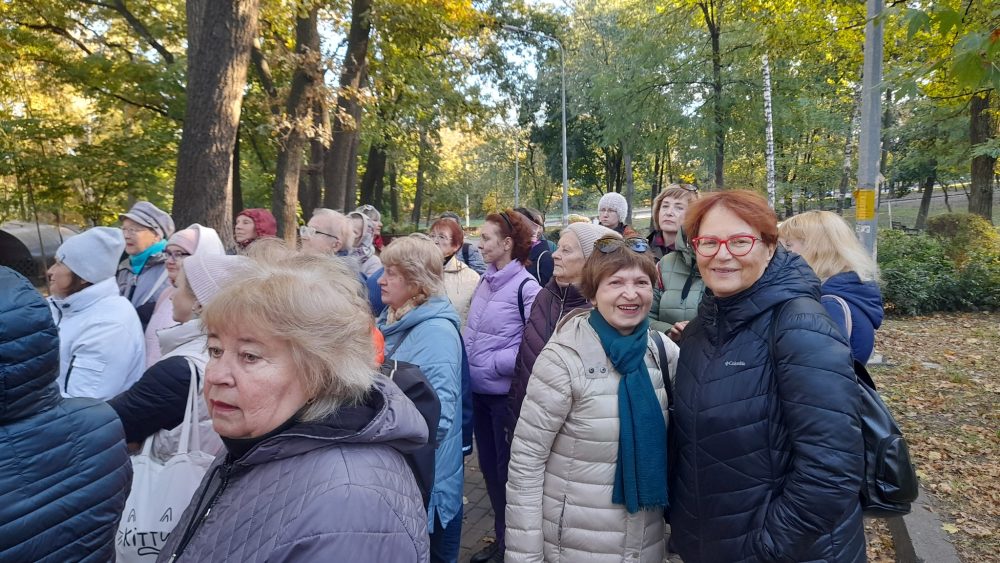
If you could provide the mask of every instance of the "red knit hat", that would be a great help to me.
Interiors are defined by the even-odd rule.
[[[237,216],[245,216],[249,218],[254,222],[256,235],[254,239],[265,237],[272,237],[276,236],[277,230],[276,220],[269,210],[261,208],[244,209]]]

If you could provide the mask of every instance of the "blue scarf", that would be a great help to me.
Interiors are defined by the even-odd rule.
[[[143,269],[149,257],[155,254],[163,252],[167,244],[167,240],[161,240],[151,245],[144,251],[136,255],[129,256],[129,260],[131,271],[138,276]]]
[[[644,360],[647,351],[648,323],[646,319],[636,327],[631,335],[623,336],[605,320],[595,307],[590,314],[589,322],[598,335],[605,353],[621,376],[618,393],[620,427],[618,457],[613,488],[612,503],[624,504],[629,514],[641,510],[659,510],[667,507],[667,437],[663,411],[657,398]]]

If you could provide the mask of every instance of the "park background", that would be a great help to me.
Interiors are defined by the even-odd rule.
[[[78,229],[115,224],[119,213],[142,198],[170,211],[179,226],[197,222],[213,227],[231,244],[232,219],[242,208],[269,207],[287,241],[317,206],[346,210],[369,203],[382,210],[386,234],[411,232],[447,209],[470,215],[471,233],[486,213],[518,203],[540,209],[553,225],[561,223],[563,182],[562,97],[566,114],[566,185],[570,212],[595,215],[598,198],[609,190],[625,194],[637,216],[625,219],[644,231],[652,198],[670,182],[694,183],[704,190],[745,188],[772,194],[779,217],[810,209],[832,209],[854,222],[866,23],[881,25],[883,41],[878,213],[881,283],[890,319],[880,335],[886,396],[911,438],[925,489],[964,561],[994,560],[1000,548],[1000,495],[996,471],[1000,421],[996,361],[1000,353],[1000,243],[995,218],[1000,100],[1000,5],[982,0],[890,1],[873,23],[860,0],[229,0],[13,0],[0,3],[0,225],[30,233],[35,222]],[[874,535],[871,556],[891,559],[894,548]],[[773,157],[773,184],[766,170]]]

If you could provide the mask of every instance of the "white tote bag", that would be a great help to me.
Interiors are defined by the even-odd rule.
[[[132,458],[133,474],[132,486],[116,535],[116,549],[117,561],[127,563],[153,562],[196,491],[215,456],[197,450],[191,451],[191,445],[201,443],[198,421],[198,394],[197,373],[193,364],[188,360],[191,372],[191,380],[185,413],[176,454],[163,463],[151,454],[156,434],[145,440],[141,453]]]

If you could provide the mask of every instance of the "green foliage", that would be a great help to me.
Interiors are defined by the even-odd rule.
[[[1000,234],[986,221],[978,216],[966,214],[945,214],[933,218],[929,224],[930,234],[909,235],[897,230],[880,230],[878,260],[880,268],[883,297],[888,312],[903,315],[916,315],[939,311],[995,310],[1000,307]]]

